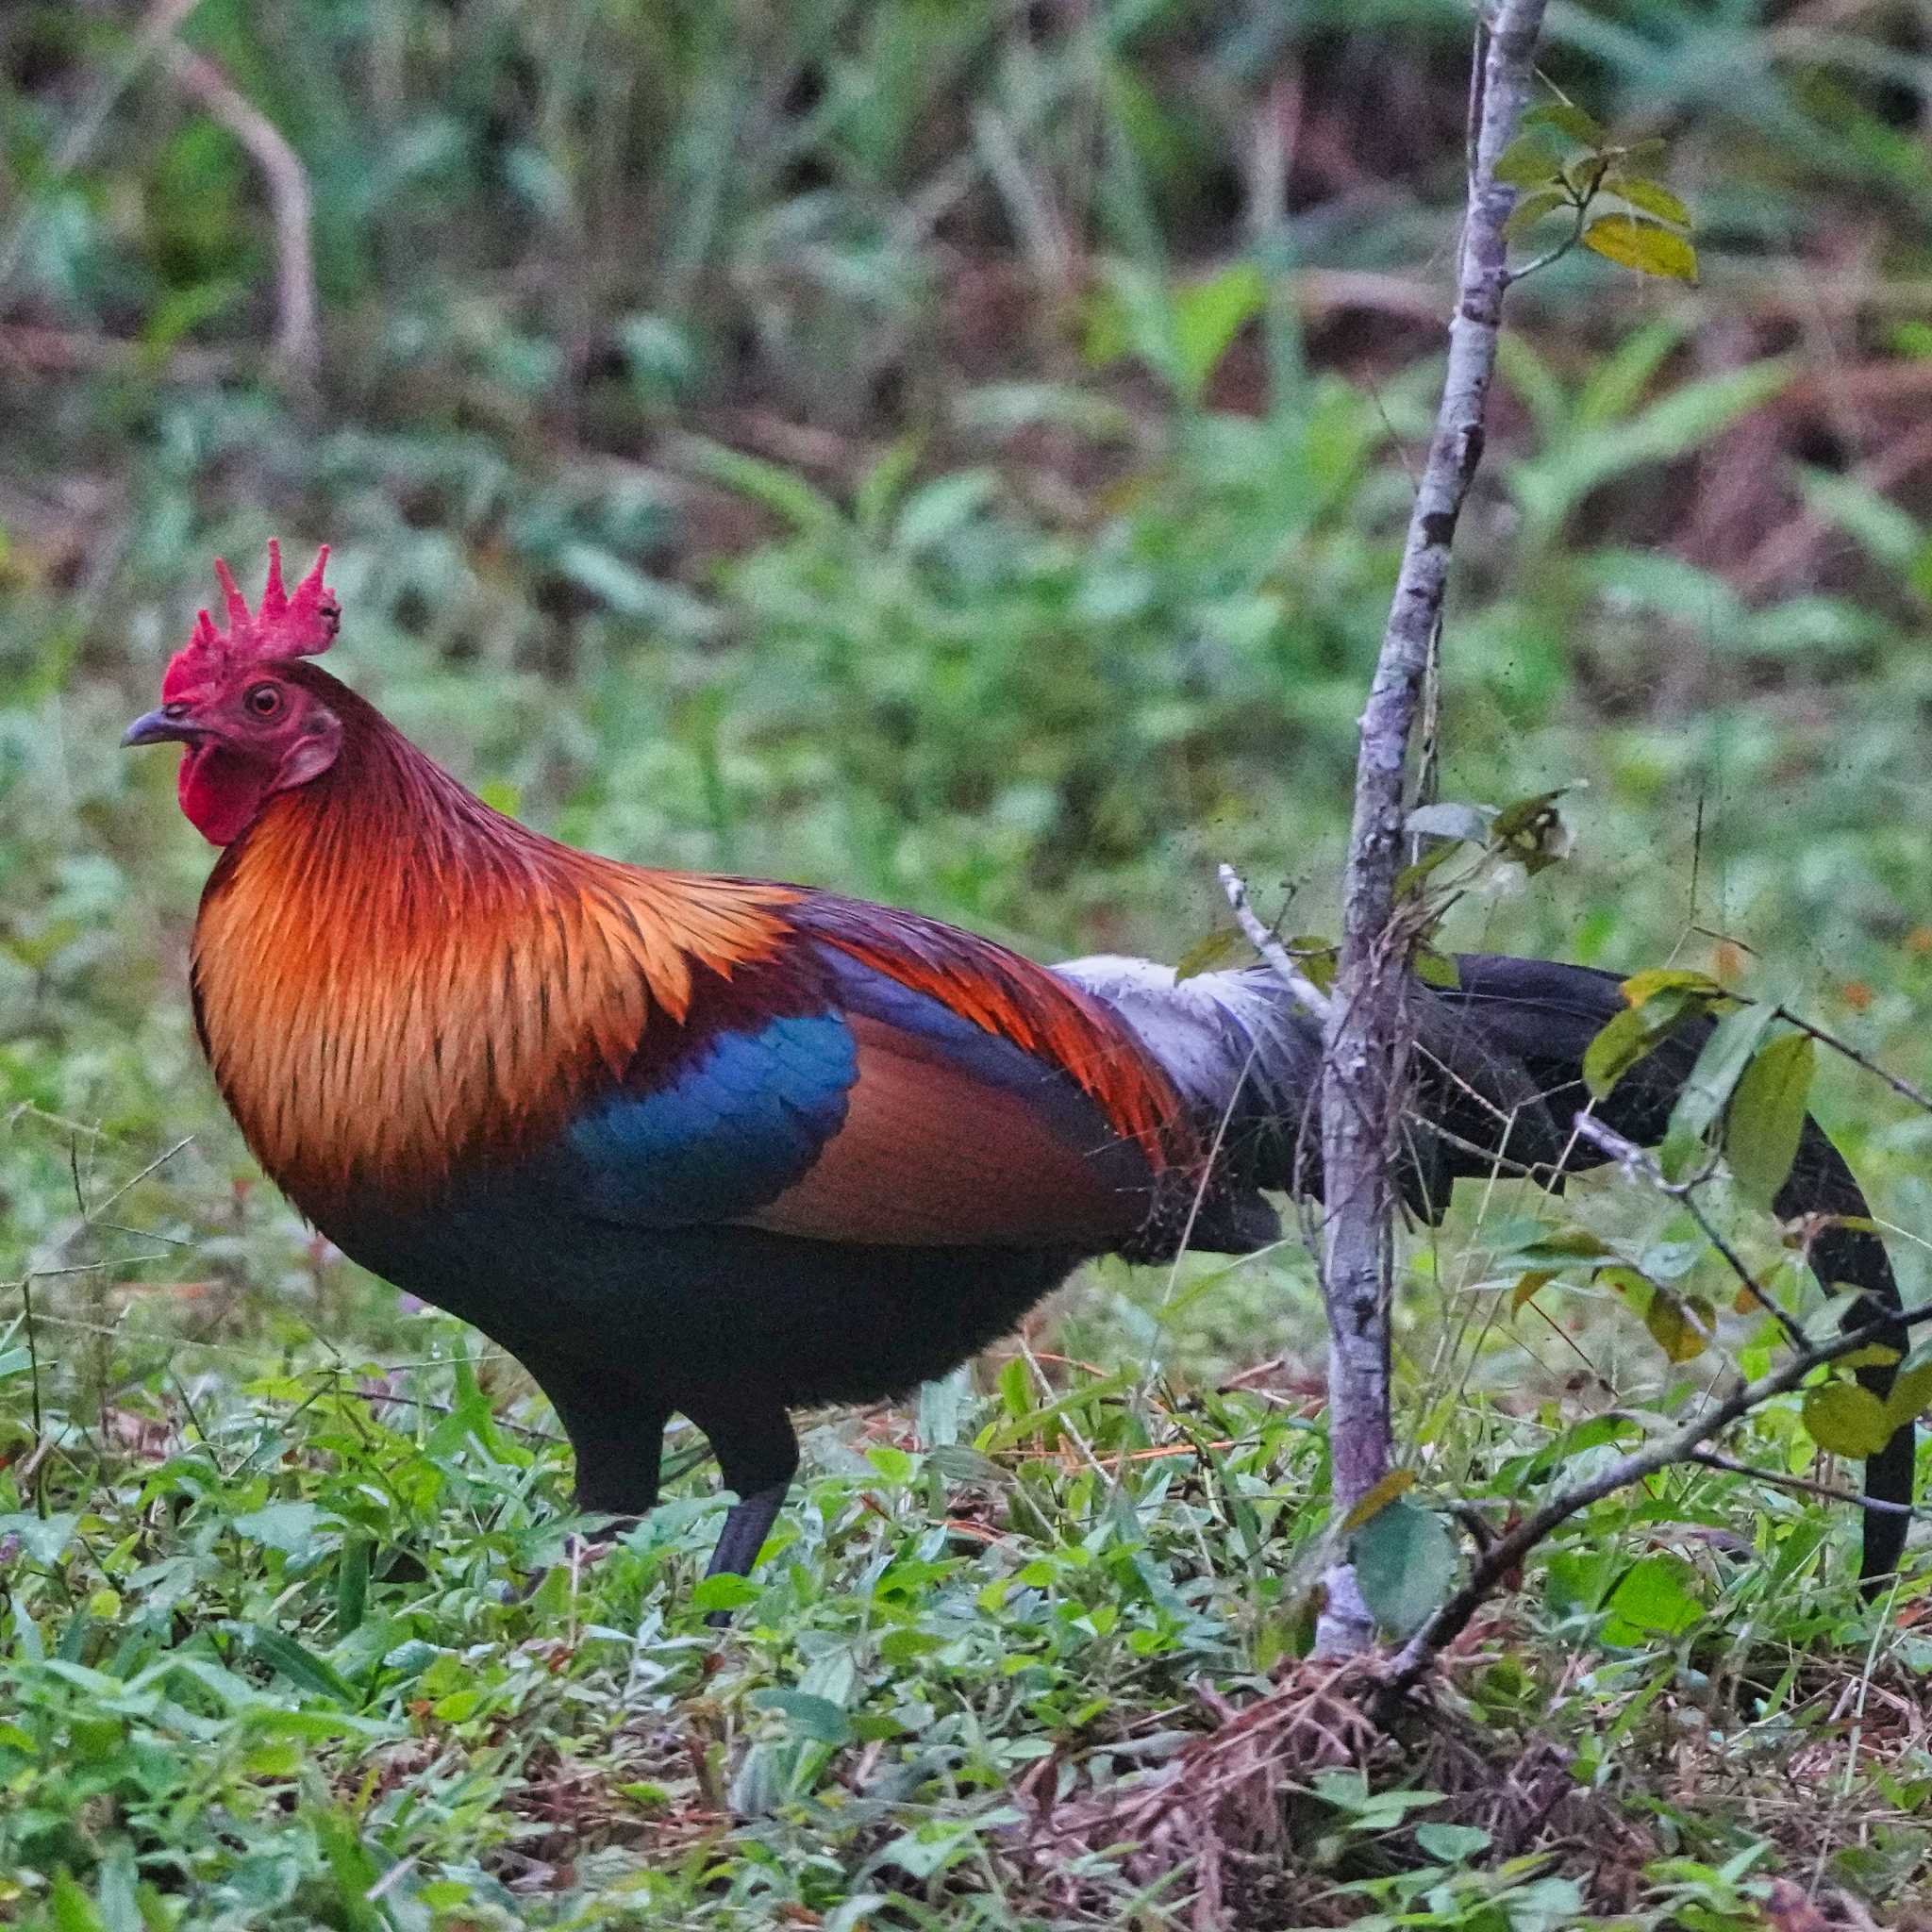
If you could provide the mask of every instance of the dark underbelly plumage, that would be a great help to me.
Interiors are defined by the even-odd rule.
[[[944,1373],[1008,1330],[1082,1258],[1076,1253],[1008,1247],[892,1246],[821,1241],[728,1224],[643,1228],[588,1218],[560,1191],[499,1174],[422,1210],[399,1212],[370,1200],[326,1213],[322,1231],[370,1271],[484,1330],[550,1387],[558,1370],[629,1389],[641,1405],[692,1413],[742,1398],[783,1407],[886,1398]]]

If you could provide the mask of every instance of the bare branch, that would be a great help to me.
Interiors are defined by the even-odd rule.
[[[1708,1441],[1769,1400],[1795,1389],[1817,1368],[1895,1334],[1898,1326],[1932,1319],[1932,1305],[1865,1324],[1807,1346],[1776,1370],[1750,1383],[1740,1383],[1731,1394],[1676,1432],[1619,1458],[1593,1479],[1551,1499],[1480,1554],[1467,1580],[1415,1633],[1392,1661],[1387,1684],[1391,1690],[1407,1690],[1428,1671],[1441,1652],[1466,1625],[1499,1582],[1541,1541],[1577,1513],[1619,1490],[1647,1479],[1669,1466],[1694,1459]]]
[[[1774,1009],[1774,1015],[1885,1083],[1903,1098],[1927,1112],[1932,1112],[1932,1097],[1911,1083],[1893,1074],[1853,1046],[1780,1004]]]
[[[1341,1521],[1387,1472],[1391,1444],[1388,1307],[1405,1068],[1401,1049],[1407,961],[1394,920],[1406,772],[1431,640],[1441,616],[1453,536],[1483,448],[1485,413],[1507,276],[1505,225],[1516,195],[1493,172],[1527,101],[1545,0],[1501,0],[1477,36],[1471,108],[1474,136],[1456,306],[1449,324],[1448,362],[1434,436],[1414,503],[1402,565],[1361,728],[1343,907],[1341,958],[1325,1035],[1322,1132],[1325,1204],[1323,1286],[1331,1335],[1329,1407],[1334,1510]],[[1373,1645],[1374,1629],[1345,1562],[1330,1570],[1317,1649],[1327,1656],[1358,1653]]]
[[[1741,1460],[1707,1450],[1698,1450],[1684,1458],[1689,1462],[1719,1472],[1743,1476],[1771,1486],[1818,1497],[1868,1511],[1932,1520],[1932,1507],[1890,1500],[1808,1478],[1756,1467]]]
[[[178,86],[208,115],[226,129],[252,158],[263,178],[274,216],[276,260],[276,324],[272,356],[287,376],[306,389],[313,385],[320,367],[318,305],[311,237],[311,198],[307,169],[279,128],[233,87],[213,62],[175,42],[166,47],[166,64]]]
[[[1275,932],[1262,923],[1249,903],[1244,883],[1233,868],[1224,863],[1217,868],[1219,879],[1239,924],[1252,945],[1308,1013],[1318,1021],[1326,1022],[1332,1017],[1331,1000],[1303,973]]]
[[[1587,1112],[1574,1115],[1574,1127],[1577,1136],[1600,1149],[1631,1177],[1643,1179],[1656,1190],[1681,1203],[1737,1278],[1743,1291],[1764,1311],[1777,1321],[1793,1345],[1803,1349],[1807,1341],[1800,1323],[1767,1293],[1697,1199],[1697,1188],[1708,1174],[1682,1183],[1671,1183],[1653,1155],[1619,1134]]]
[[[139,375],[146,379],[201,385],[221,381],[235,370],[236,357],[228,351],[177,346],[158,355],[148,344],[103,335],[17,324],[0,325],[0,361],[28,373]]]

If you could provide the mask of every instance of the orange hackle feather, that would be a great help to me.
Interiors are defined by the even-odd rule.
[[[1004,948],[908,915],[766,882],[641,869],[561,845],[487,808],[325,672],[302,666],[285,674],[319,691],[344,725],[338,762],[313,783],[276,795],[210,875],[196,929],[192,975],[197,1015],[217,1083],[265,1171],[313,1214],[370,1187],[392,1201],[426,1197],[474,1163],[511,1159],[559,1128],[583,1100],[627,1079],[644,1055],[687,1024],[696,991],[785,961],[803,930],[1067,1074],[1158,1172],[1200,1158],[1168,1079],[1080,991]],[[935,1058],[913,1093],[896,1092],[910,1042],[883,1043],[860,1024],[860,1077],[849,1145],[834,1144],[814,1185],[771,1210],[769,1225],[809,1224],[834,1198],[889,1163],[903,1175],[883,1222],[907,1240],[937,1238],[979,1141],[1010,1167],[1016,1147],[1038,1135],[1036,1221],[1047,1226],[1073,1182],[1052,1179],[1048,1135],[1019,1100],[975,1086]],[[1026,1221],[1008,1184],[988,1191],[989,1231]],[[934,1154],[933,1200],[919,1198],[905,1173],[922,1148]],[[1119,1202],[1095,1199],[1093,1224],[1118,1220]]]
[[[797,889],[724,878],[642,871],[558,844],[488,808],[325,673],[304,666],[288,674],[320,691],[345,726],[338,763],[313,784],[274,797],[245,840],[229,849],[208,881],[196,931],[192,976],[197,1016],[218,1084],[261,1164],[308,1212],[371,1186],[391,1198],[430,1194],[462,1164],[509,1157],[561,1123],[585,1091],[621,1080],[654,1026],[679,1025],[702,974],[724,977],[771,957],[786,934],[780,913]]]

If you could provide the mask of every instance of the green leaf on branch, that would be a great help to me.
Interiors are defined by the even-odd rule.
[[[1616,1014],[1592,1039],[1584,1055],[1583,1073],[1588,1089],[1597,1100],[1607,1096],[1626,1072],[1652,1052],[1685,1011],[1687,1001],[1681,993],[1667,991],[1639,1007]]]
[[[1834,1366],[1840,1373],[1866,1367],[1881,1367],[1894,1365],[1900,1358],[1900,1351],[1880,1343],[1871,1343],[1835,1358]]]
[[[1522,117],[1524,128],[1552,127],[1583,146],[1601,149],[1606,141],[1606,130],[1592,116],[1569,101],[1542,104],[1530,109]]]
[[[1283,941],[1284,946],[1307,978],[1319,991],[1327,991],[1333,988],[1339,962],[1339,948],[1320,936],[1301,935]]]
[[[1516,136],[1497,158],[1492,172],[1495,179],[1506,184],[1522,188],[1539,187],[1557,176],[1560,164],[1559,158],[1544,140],[1532,131]]]
[[[1241,328],[1263,309],[1268,287],[1260,270],[1252,263],[1238,263],[1179,289],[1173,300],[1174,336],[1179,375],[1187,395],[1196,398]]]
[[[1815,1063],[1814,1044],[1808,1036],[1791,1033],[1767,1042],[1758,1050],[1738,1080],[1724,1117],[1724,1142],[1725,1157],[1740,1186],[1755,1200],[1769,1208],[1790,1172],[1805,1123]]]
[[[1432,874],[1459,852],[1458,841],[1446,839],[1439,842],[1422,858],[1400,872],[1395,882],[1395,893],[1398,898],[1411,897]]]
[[[1571,787],[1563,786],[1514,800],[1496,812],[1490,827],[1493,847],[1505,857],[1523,865],[1530,876],[1567,856],[1570,846],[1570,835],[1557,803]]]
[[[1210,933],[1185,949],[1174,969],[1176,982],[1187,980],[1224,964],[1239,953],[1245,942],[1241,935],[1230,928]]]
[[[1649,275],[1695,282],[1699,274],[1695,249],[1685,236],[1658,223],[1632,216],[1607,215],[1597,218],[1586,229],[1582,239],[1585,245],[1607,259]]]
[[[1600,154],[1592,153],[1567,161],[1560,171],[1559,178],[1574,202],[1586,207],[1591,203],[1601,188],[1609,167],[1607,159]]]
[[[1684,1017],[1707,1012],[1714,1003],[1728,997],[1721,984],[1707,974],[1690,969],[1657,969],[1633,975],[1621,983],[1620,991],[1629,1008],[1607,1022],[1586,1049],[1583,1070],[1587,1086],[1597,1099],[1606,1096],[1628,1070],[1652,1052]]]
[[[1877,1452],[1890,1441],[1894,1426],[1884,1403],[1875,1394],[1850,1381],[1833,1381],[1806,1392],[1801,1415],[1806,1428],[1820,1448],[1830,1454],[1862,1458]]]
[[[1644,1315],[1645,1327],[1673,1365],[1679,1365],[1699,1357],[1709,1344],[1716,1314],[1709,1302],[1695,1296],[1681,1298],[1659,1287]]]
[[[1697,1572],[1683,1558],[1662,1551],[1639,1560],[1625,1574],[1608,1599],[1607,1608],[1641,1629],[1674,1637],[1703,1617],[1705,1607],[1693,1590]]]
[[[1715,1318],[1709,1304],[1697,1297],[1682,1298],[1633,1267],[1617,1264],[1598,1269],[1595,1279],[1611,1287],[1639,1311],[1648,1333],[1674,1366],[1694,1359],[1708,1345]]]
[[[1363,1600],[1378,1624],[1399,1638],[1409,1634],[1446,1599],[1457,1571],[1456,1541],[1437,1513],[1399,1498],[1379,1510],[1353,1536],[1351,1551]]]
[[[1343,1521],[1343,1533],[1352,1533],[1364,1525],[1406,1493],[1415,1483],[1415,1472],[1411,1469],[1393,1469],[1383,1475],[1357,1504]]]
[[[1677,196],[1659,183],[1646,177],[1615,175],[1606,183],[1611,192],[1630,205],[1667,223],[1688,227],[1691,222],[1689,209]]]
[[[1709,998],[1724,997],[1725,989],[1709,974],[1693,969],[1660,968],[1648,970],[1630,976],[1621,983],[1620,993],[1631,1008],[1641,1007],[1664,991],[1681,991]]]
[[[1886,1420],[1891,1430],[1914,1421],[1932,1406],[1932,1360],[1918,1363],[1900,1372],[1884,1402]]]
[[[1532,1269],[1524,1272],[1520,1277],[1511,1292],[1509,1310],[1512,1317],[1530,1302],[1542,1288],[1559,1276],[1560,1269]]]
[[[1406,817],[1404,829],[1409,833],[1461,841],[1481,845],[1489,841],[1494,814],[1475,805],[1455,801],[1441,801],[1413,808]]]
[[[1649,168],[1662,161],[1668,151],[1668,142],[1661,137],[1651,136],[1627,144],[1615,145],[1606,151],[1622,168]]]
[[[1567,192],[1560,188],[1536,189],[1521,195],[1505,223],[1503,232],[1506,239],[1514,239],[1557,209],[1574,206]]]
[[[1531,1266],[1541,1266],[1551,1261],[1560,1262],[1573,1259],[1592,1259],[1612,1255],[1615,1251],[1608,1243],[1590,1230],[1573,1225],[1545,1232],[1516,1249],[1517,1257]]]
[[[1757,1004],[1737,1008],[1720,1020],[1704,1045],[1674,1106],[1659,1159],[1668,1175],[1678,1179],[1723,1113],[1774,1017],[1774,1008]]]

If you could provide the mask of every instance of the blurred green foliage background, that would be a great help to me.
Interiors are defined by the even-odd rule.
[[[265,170],[187,70],[115,7],[17,7],[5,23],[5,675],[25,727],[6,767],[8,807],[42,824],[161,794],[158,772],[121,773],[86,706],[142,699],[224,550],[252,568],[267,533],[338,544],[353,670],[442,752],[549,824],[632,857],[829,878],[1056,943],[1165,941],[1209,917],[1205,852],[1326,887],[1358,695],[1379,625],[1430,377],[1458,175],[1462,9],[1403,0],[1367,22],[1324,6],[236,4],[156,8],[290,144]],[[1924,28],[1915,8],[1671,5],[1557,8],[1549,68],[1628,139],[1660,131],[1701,225],[1706,285],[1675,294],[1582,258],[1521,290],[1484,498],[1465,547],[1444,728],[1450,793],[1486,797],[1585,778],[1581,884],[1508,927],[1592,958],[1636,957],[1674,937],[1689,908],[1694,807],[1706,814],[1700,916],[1757,943],[1777,935],[1818,978],[1868,976],[1915,917],[1913,785],[1932,558],[1921,525],[1932,385]],[[186,841],[146,809],[107,840],[147,901]],[[277,258],[275,168],[299,171],[310,254]],[[36,867],[8,895],[18,924],[47,892]],[[63,704],[58,773],[41,701]]]
[[[1174,954],[1223,922],[1214,860],[1294,891],[1293,928],[1328,923],[1359,708],[1432,397],[1458,192],[1468,18],[1458,6],[821,0],[796,5],[164,0],[152,7],[19,5],[0,25],[0,1101],[158,1135],[162,1115],[230,1162],[236,1146],[190,1062],[177,965],[205,853],[167,806],[166,762],[114,752],[226,554],[253,580],[266,536],[333,542],[349,620],[336,664],[495,801],[624,858],[803,878],[922,907],[1047,953],[1108,945]],[[1927,26],[1916,6],[1620,1],[1551,12],[1545,72],[1628,141],[1658,134],[1699,224],[1703,285],[1655,284],[1580,253],[1515,291],[1487,464],[1459,550],[1441,724],[1444,795],[1492,802],[1574,782],[1576,860],[1524,896],[1470,902],[1451,937],[1632,968],[1672,957],[1737,974],[1759,955],[1827,1021],[1921,1065],[1916,1017],[1932,964],[1924,740],[1932,707],[1932,321]],[[27,1196],[15,1234],[48,1232]]]
[[[1106,945],[1173,956],[1226,922],[1212,866],[1230,859],[1304,932],[1329,924],[1360,708],[1434,395],[1460,182],[1469,13],[1441,0],[262,0],[14,2],[0,25],[0,1280],[101,1239],[77,1214],[186,1135],[194,1141],[123,1207],[187,1245],[143,1276],[193,1288],[176,1309],[130,1313],[113,1272],[44,1284],[45,1307],[74,1322],[61,1400],[154,1397],[175,1335],[308,1360],[315,1332],[392,1341],[391,1301],[350,1286],[260,1192],[199,1068],[181,991],[182,946],[208,855],[174,809],[165,759],[115,751],[227,555],[252,588],[265,539],[332,543],[347,618],[334,668],[491,798],[568,839],[637,860],[802,878],[922,908],[1050,955]],[[1667,138],[1669,179],[1697,217],[1701,285],[1649,283],[1579,254],[1514,291],[1485,468],[1460,540],[1444,657],[1443,795],[1491,803],[1570,783],[1575,858],[1527,888],[1459,907],[1450,938],[1635,969],[1670,958],[1790,991],[1816,1017],[1924,1081],[1931,971],[1932,27],[1917,0],[1557,0],[1543,69],[1624,139]],[[1932,1130],[1832,1073],[1826,1108],[1897,1222],[1932,1229],[1922,1169]],[[1275,1345],[1286,1321],[1273,1291],[1199,1304],[1171,1361],[1204,1374]],[[1072,1338],[1095,1352],[1141,1349],[1147,1318],[1118,1281],[1075,1302]],[[1924,1285],[1923,1243],[1899,1242],[1908,1291]]]

